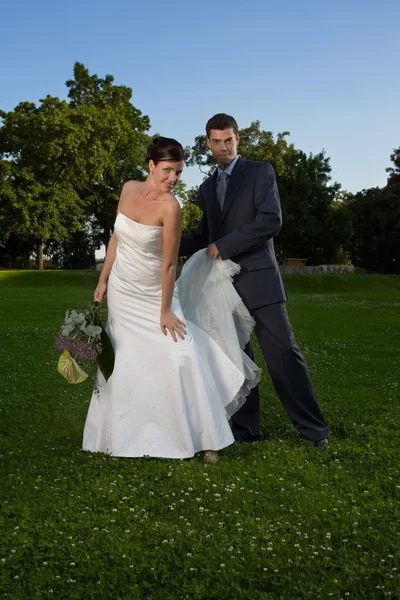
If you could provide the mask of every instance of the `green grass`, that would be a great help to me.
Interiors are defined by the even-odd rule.
[[[288,308],[299,344],[307,360],[324,411],[331,428],[331,447],[323,452],[300,440],[280,405],[266,373],[262,381],[263,429],[269,438],[267,442],[236,445],[226,450],[217,465],[204,465],[200,458],[184,461],[144,459],[119,459],[80,451],[83,427],[91,391],[89,382],[71,387],[57,374],[54,339],[66,308],[88,306],[97,275],[90,272],[0,272],[0,359],[1,478],[0,597],[16,600],[45,599],[180,600],[291,599],[316,598],[333,599],[400,598],[400,467],[399,336],[400,278],[381,276],[289,276],[286,280],[290,301]]]

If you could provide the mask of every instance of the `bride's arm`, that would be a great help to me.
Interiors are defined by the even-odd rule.
[[[113,233],[108,244],[106,255],[100,275],[98,283],[96,288],[94,292],[94,300],[101,303],[106,295],[107,287],[107,281],[110,274],[115,259],[117,246],[117,240],[114,232]]]
[[[181,234],[181,212],[179,204],[175,199],[167,204],[163,219],[163,263],[161,280],[162,284],[162,294],[161,307],[160,326],[165,336],[168,330],[175,342],[177,334],[183,339],[185,334],[185,324],[181,321],[172,313],[171,308],[172,299],[175,285],[177,260]]]
[[[97,286],[94,292],[94,300],[98,302],[102,302],[106,295],[108,278],[111,272],[113,264],[115,260],[117,247],[117,239],[114,232],[109,241],[107,248],[106,255]],[[132,188],[136,182],[132,181],[128,181],[123,185],[120,196],[117,208],[117,216],[120,211],[120,207],[123,202],[123,198],[125,194],[131,192]]]

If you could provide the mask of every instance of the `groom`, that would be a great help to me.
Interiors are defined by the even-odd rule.
[[[282,222],[280,200],[273,167],[267,162],[244,161],[236,152],[239,143],[238,126],[234,118],[225,114],[216,114],[206,124],[207,144],[218,166],[214,173],[200,186],[200,196],[205,211],[198,227],[188,236],[182,238],[179,255],[189,255],[206,246],[209,258],[230,259],[241,266],[241,270],[234,280],[234,285],[255,321],[255,332],[276,391],[288,415],[302,437],[313,442],[315,446],[328,446],[328,429],[316,397],[306,364],[296,343],[284,303],[287,299],[275,256],[273,238],[279,232]],[[260,429],[260,402],[258,386],[252,390],[245,404],[232,418],[232,430],[236,441],[252,441],[264,439]],[[254,358],[250,344],[246,349],[248,356]]]

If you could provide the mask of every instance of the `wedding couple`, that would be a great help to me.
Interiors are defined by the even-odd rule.
[[[285,306],[286,296],[275,256],[273,238],[281,228],[281,208],[274,171],[270,163],[243,160],[237,153],[239,143],[238,126],[234,118],[225,114],[216,114],[206,125],[207,142],[218,168],[199,188],[204,211],[203,218],[191,235],[181,239],[181,209],[171,191],[182,175],[185,159],[183,147],[173,139],[157,137],[148,148],[146,160],[150,172],[145,182],[129,181],[123,186],[114,229],[94,297],[99,302],[107,295],[109,316],[108,330],[115,349],[115,370],[107,383],[100,373],[91,401],[84,430],[83,449],[124,457],[189,458],[202,451],[207,462],[216,462],[218,451],[237,441],[254,441],[264,439],[260,427],[259,368],[254,364],[250,336],[253,326],[276,391],[288,415],[302,437],[319,446],[328,446],[328,428],[321,412],[305,362],[295,341]],[[181,276],[176,284],[176,266],[179,255],[193,255],[184,266]]]

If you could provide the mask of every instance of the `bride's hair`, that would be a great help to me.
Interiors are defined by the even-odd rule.
[[[156,166],[161,161],[167,161],[174,162],[185,161],[185,153],[181,144],[177,141],[175,139],[162,137],[155,137],[147,148],[147,151],[145,160],[147,165],[151,159]]]

